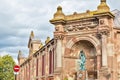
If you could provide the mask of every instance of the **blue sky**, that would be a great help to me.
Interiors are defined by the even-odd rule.
[[[28,50],[27,46],[31,30],[33,30],[35,35],[38,38],[44,43],[45,40],[47,36],[53,37],[54,26],[48,22],[50,21],[48,20],[52,19],[53,15],[56,11],[57,6],[62,6],[64,14],[73,14],[73,12],[79,12],[77,13],[84,12],[89,9],[90,10],[96,10],[98,5],[100,2],[100,0],[0,0],[0,55],[4,55],[8,54],[11,55],[17,62],[17,58],[18,52],[20,49],[24,55],[27,56],[28,54]],[[111,10],[117,9],[120,10],[120,0],[107,0],[107,4],[110,6]]]

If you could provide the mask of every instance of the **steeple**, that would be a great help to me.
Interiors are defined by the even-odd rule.
[[[30,56],[38,50],[39,50],[39,47],[41,42],[38,38],[34,36],[34,32],[32,31],[31,31],[28,43],[29,52],[29,56]]]
[[[30,38],[34,38],[34,33],[35,32],[31,31]]]
[[[22,53],[20,49],[18,53],[20,55],[22,55]]]
[[[106,4],[106,0],[101,0],[100,4],[97,8],[98,12],[109,12],[110,10],[109,6]]]
[[[21,50],[19,50],[18,53],[18,60],[22,58],[23,58],[23,56]]]
[[[26,59],[23,55],[20,49],[18,52],[18,64],[21,65],[24,61]]]

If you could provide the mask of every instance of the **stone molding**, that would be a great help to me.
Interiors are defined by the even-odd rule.
[[[71,52],[71,49],[73,45],[77,42],[82,40],[86,40],[92,43],[97,50],[96,49],[97,53],[96,55],[101,55],[100,50],[100,46],[98,46],[102,44],[100,42],[96,37],[89,35],[87,36],[81,36],[73,38],[68,41],[67,40],[65,51],[65,55],[67,55],[67,52]]]
[[[85,36],[83,36],[75,37],[69,40],[66,45],[66,48],[70,48],[77,42],[81,40],[86,40],[90,42],[96,47],[101,44],[100,43],[100,42],[96,37],[89,35]]]

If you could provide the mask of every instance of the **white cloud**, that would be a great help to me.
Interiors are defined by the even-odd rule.
[[[47,36],[49,36],[53,37],[54,25],[50,24],[49,21],[53,16],[53,15],[56,11],[57,6],[60,5],[61,5],[65,14],[73,14],[73,12],[83,12],[89,9],[92,10],[96,10],[100,0],[46,0],[48,1],[42,0],[0,0],[0,39],[0,55],[3,55],[8,53],[13,56],[13,57],[16,61],[17,58],[18,50],[22,50],[23,52],[23,54],[27,55],[28,53],[27,42],[28,44],[29,35],[32,29],[36,35],[43,43]],[[120,11],[120,4],[119,6],[120,1],[118,0],[107,0],[108,4],[111,6],[111,10],[115,9],[119,9]]]
[[[3,52],[0,52],[0,56],[4,56],[9,54],[5,51],[1,51]]]

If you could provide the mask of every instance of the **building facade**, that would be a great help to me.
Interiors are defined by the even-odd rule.
[[[98,4],[97,10],[93,11],[87,10],[87,11],[83,13],[79,13],[75,12],[74,13],[70,15],[66,15],[62,12],[62,8],[60,6],[58,7],[56,12],[50,22],[52,24],[55,26],[54,36],[53,40],[48,37],[47,38],[44,46],[39,40],[34,37],[34,33],[32,31],[31,33],[28,44],[29,52],[29,56],[26,58],[23,57],[21,52],[20,50],[18,56],[18,60],[20,67],[20,71],[18,75],[17,76],[17,80],[120,80],[120,27],[118,18],[119,12],[120,11],[115,10],[111,12],[109,7],[106,2],[106,0],[101,0],[99,6]]]

